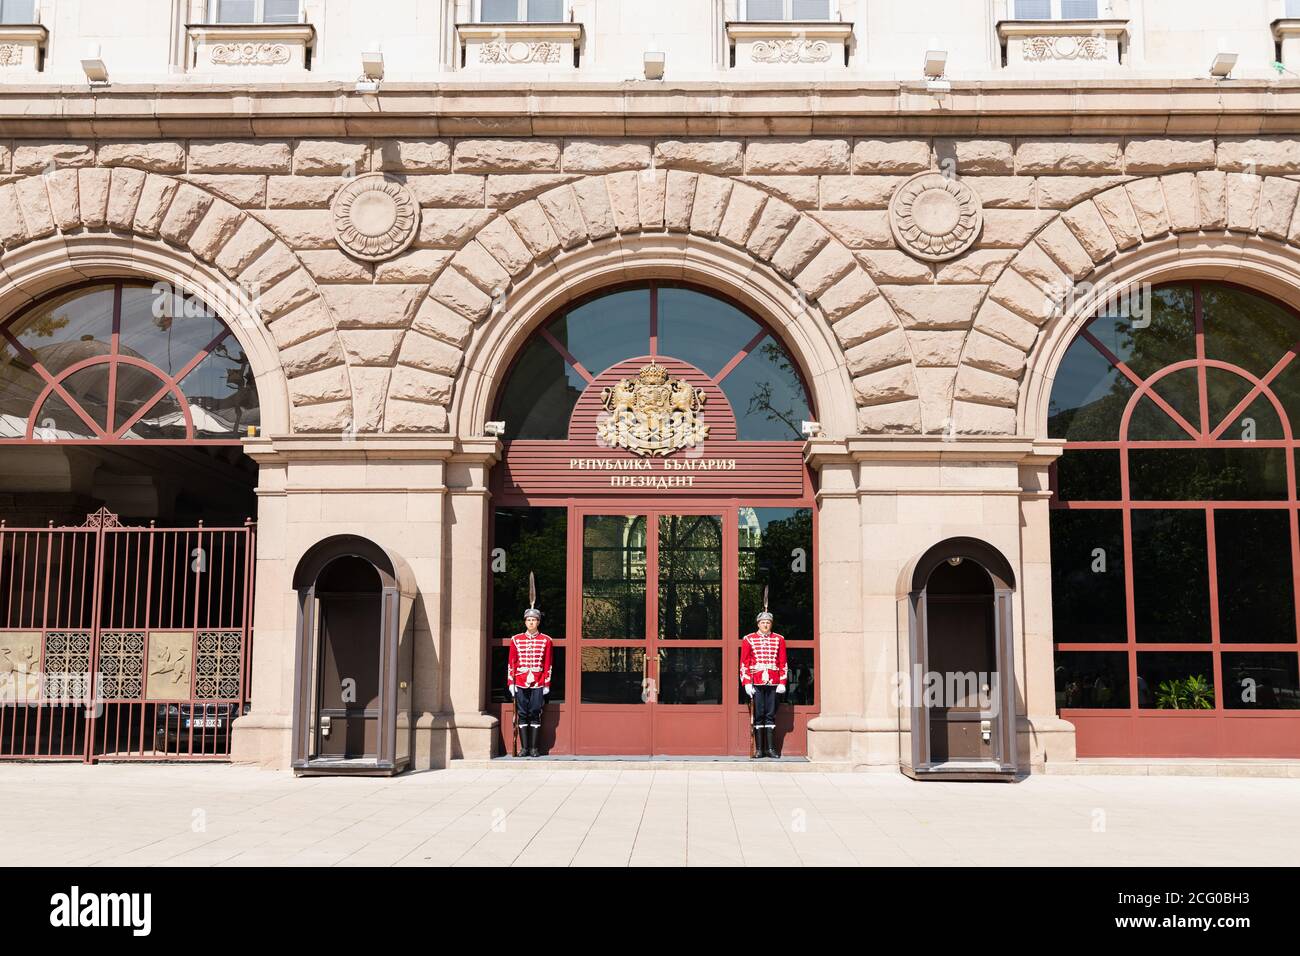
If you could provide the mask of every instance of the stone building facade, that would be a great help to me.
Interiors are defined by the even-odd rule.
[[[800,79],[748,83],[512,79],[489,82],[393,83],[363,94],[346,81],[228,86],[0,87],[0,315],[9,316],[68,284],[110,277],[169,283],[215,306],[245,352],[256,379],[261,423],[241,446],[256,465],[256,601],[249,712],[234,723],[232,759],[285,768],[293,761],[299,599],[293,577],[305,553],[332,535],[359,535],[403,559],[414,585],[410,714],[416,768],[500,753],[503,716],[489,705],[493,480],[511,436],[491,433],[503,382],[532,333],[558,311],[605,288],[648,282],[684,283],[732,301],[767,325],[802,372],[815,424],[802,445],[816,512],[817,692],[805,743],[811,759],[863,768],[907,765],[909,711],[898,702],[897,676],[916,663],[916,563],[943,542],[974,541],[1005,561],[997,613],[1014,713],[1001,763],[1024,770],[1076,758],[1076,725],[1063,715],[1053,616],[1052,470],[1066,443],[1049,429],[1056,372],[1087,322],[1131,290],[1180,282],[1228,282],[1284,303],[1300,302],[1300,86],[1284,80],[959,79],[938,90],[920,80]],[[1192,753],[1245,753],[1219,739]],[[1181,752],[1162,742],[1145,753]]]

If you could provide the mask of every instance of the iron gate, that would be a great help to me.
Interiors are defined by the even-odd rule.
[[[231,721],[248,709],[255,529],[251,521],[237,528],[124,527],[113,513],[101,508],[78,527],[8,528],[0,521],[0,759],[113,760],[219,760],[229,758]]]

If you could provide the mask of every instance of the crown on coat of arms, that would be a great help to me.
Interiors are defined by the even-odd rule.
[[[667,372],[663,367],[652,361],[651,363],[643,367],[638,374],[638,380],[641,384],[648,385],[663,385],[667,380],[668,376]]]

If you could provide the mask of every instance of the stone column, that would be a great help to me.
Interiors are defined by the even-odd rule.
[[[1023,768],[1040,768],[1047,761],[1072,761],[1076,758],[1074,725],[1058,717],[1056,704],[1052,613],[1050,524],[1048,468],[1061,452],[1063,442],[1042,441],[1035,444],[1034,453],[1021,461],[1021,578],[1018,589],[1023,638],[1023,645],[1018,646],[1018,681],[1023,709],[1019,710],[1018,731],[1019,760]]]
[[[487,636],[488,587],[487,558],[490,512],[488,482],[491,466],[500,458],[500,443],[494,438],[461,439],[447,464],[447,498],[445,506],[444,553],[451,557],[443,562],[443,584],[446,597],[441,610],[441,639],[437,641],[441,681],[436,698],[437,711],[421,715],[417,724],[417,766],[439,767],[456,758],[485,759],[491,757],[498,721],[484,712],[488,661]]]
[[[806,447],[806,460],[819,475],[816,502],[817,540],[817,583],[819,607],[819,654],[815,669],[820,698],[820,715],[809,722],[808,753],[814,761],[850,762],[853,758],[853,732],[861,723],[865,705],[865,671],[862,608],[863,578],[860,510],[856,486],[857,467],[850,457],[845,442],[813,438]]]

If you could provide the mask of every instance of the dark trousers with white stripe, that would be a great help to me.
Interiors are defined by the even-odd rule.
[[[753,728],[774,728],[776,711],[776,687],[772,685],[760,685],[754,684],[755,692],[753,696]]]

